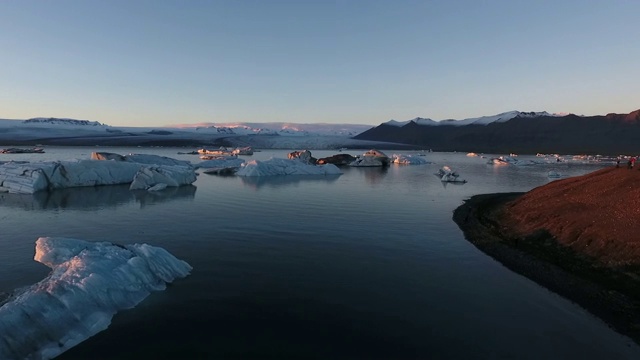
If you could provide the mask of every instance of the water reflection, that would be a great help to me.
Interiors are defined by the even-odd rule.
[[[357,169],[363,172],[366,180],[368,184],[374,185],[379,183],[382,179],[389,171],[389,167],[362,167]]]
[[[464,182],[453,182],[441,181],[442,186],[446,189],[448,185],[449,186],[461,186],[465,184]]]
[[[329,183],[334,182],[342,175],[339,174],[335,175],[289,175],[267,176],[241,176],[242,183],[247,186],[258,190],[263,187],[269,187],[273,188],[297,184],[303,182],[325,182]]]
[[[0,194],[0,206],[3,206],[25,210],[48,210],[57,209],[80,210],[97,210],[110,207],[115,207],[134,202],[139,203],[141,207],[152,204],[183,198],[194,198],[197,187],[192,185],[179,187],[170,187],[158,192],[151,192],[143,190],[129,190],[129,185],[111,185],[110,186],[80,187],[60,189],[48,192],[43,191],[32,194],[12,194],[6,193]]]

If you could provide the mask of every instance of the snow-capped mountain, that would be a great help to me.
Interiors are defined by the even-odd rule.
[[[42,117],[24,120],[16,120],[0,119],[0,146],[9,145],[91,145],[134,146],[228,146],[237,145],[260,148],[333,149],[344,147],[366,147],[375,142],[350,139],[361,132],[372,128],[372,126],[356,124],[338,124],[254,123],[194,124],[172,125],[160,127],[128,127],[112,126],[95,121]]]
[[[58,118],[37,118],[25,120],[0,120],[0,146],[36,145],[173,146],[251,146],[255,148],[304,149],[374,148],[391,149],[410,148],[431,149],[435,151],[459,151],[493,153],[573,153],[596,154],[625,154],[637,152],[637,140],[640,135],[640,110],[625,114],[611,114],[594,116],[558,115],[545,112],[529,112],[511,111],[495,115],[464,119],[435,121],[428,118],[417,118],[402,122],[392,120],[375,127],[364,125],[342,124],[250,123],[210,123],[166,126],[162,127],[115,127],[93,121]]]
[[[517,117],[526,118],[532,118],[542,116],[560,116],[558,115],[553,115],[545,111],[539,112],[530,112],[510,111],[494,115],[463,119],[461,120],[449,119],[437,121],[427,118],[418,117],[411,120],[401,121],[391,120],[383,124],[400,127],[404,126],[411,122],[413,122],[419,125],[434,126],[461,126],[473,124],[476,125],[485,125],[496,122],[498,123],[507,121]]]
[[[107,126],[96,121],[82,120],[71,119],[65,118],[57,118],[49,117],[51,118],[37,117],[39,118],[34,118],[23,120],[23,124],[30,125],[46,125],[77,126],[86,126],[103,127]]]
[[[392,120],[353,137],[357,139],[407,144],[436,151],[458,151],[492,153],[564,153],[587,154],[625,154],[637,152],[637,140],[640,136],[640,110],[625,114],[612,114],[592,116],[580,116],[572,114],[551,114],[547,112],[529,112],[511,111],[495,115],[459,120],[434,121],[430,119],[418,118],[403,122]]]
[[[352,124],[343,124],[313,123],[307,124],[279,122],[263,123],[241,122],[239,123],[210,123],[188,124],[169,125],[168,128],[191,129],[196,129],[196,131],[214,131],[220,133],[243,135],[259,134],[264,135],[301,136],[354,136],[374,127],[370,125]]]

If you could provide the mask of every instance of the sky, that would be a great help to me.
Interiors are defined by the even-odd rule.
[[[0,118],[62,117],[97,121],[114,126],[158,126],[189,123],[268,122],[378,124],[393,119],[401,121],[419,117],[441,120],[485,116],[513,110],[590,115],[631,112],[640,108],[640,1],[634,0],[387,0],[269,0],[187,1],[149,0],[0,0]]]

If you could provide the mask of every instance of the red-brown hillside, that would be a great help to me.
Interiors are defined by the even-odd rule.
[[[640,172],[636,166],[632,171],[621,165],[620,168],[606,168],[583,176],[559,180],[534,189],[505,206],[504,219],[509,227],[522,234],[529,234],[540,229],[545,229],[562,244],[570,247],[577,252],[590,256],[610,266],[640,264]]]

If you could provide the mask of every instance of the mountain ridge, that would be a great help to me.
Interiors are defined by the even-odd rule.
[[[257,148],[282,147],[309,148],[373,147],[391,149],[430,149],[434,151],[458,151],[482,153],[518,153],[525,154],[548,153],[616,155],[640,153],[640,109],[627,114],[614,113],[590,116],[570,114],[563,115],[544,112],[532,112],[510,111],[494,115],[458,120],[447,119],[439,121],[419,117],[403,122],[391,120],[376,126],[356,124],[300,123],[281,122],[263,123],[248,122],[183,124],[154,127],[130,127],[112,126],[95,121],[64,118],[42,117],[23,120],[0,119],[0,145],[32,145],[36,144],[59,145],[149,146],[253,146]]]
[[[520,153],[525,154],[548,153],[583,154],[601,154],[612,155],[640,153],[640,109],[627,114],[612,114],[589,116],[580,116],[573,114],[559,116],[546,113],[521,113],[505,121],[493,121],[486,123],[472,123],[461,126],[430,126],[411,121],[400,127],[383,123],[354,137],[354,139],[400,143],[440,151],[456,151],[490,153]]]

